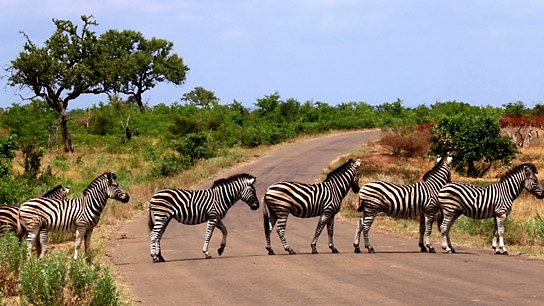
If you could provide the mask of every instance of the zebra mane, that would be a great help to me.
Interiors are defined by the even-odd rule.
[[[538,174],[536,166],[532,163],[524,163],[522,164],[521,164],[512,168],[505,173],[500,177],[500,182],[502,182],[506,179],[510,177],[514,174],[518,172],[526,166],[535,174]]]
[[[89,191],[90,190],[94,189],[94,188],[105,180],[109,180],[116,179],[116,175],[114,173],[110,172],[106,172],[96,178],[84,189],[83,194],[86,195]]]
[[[60,183],[59,185],[42,195],[41,197],[48,197],[58,191],[64,188],[63,187]]]
[[[423,177],[423,181],[427,181],[433,174],[437,172],[442,165],[447,162],[447,157],[441,157],[440,161],[436,163],[434,167],[425,173]]]
[[[251,179],[255,180],[256,178],[253,176],[247,173],[243,173],[239,174],[233,175],[227,178],[222,178],[215,181],[214,182],[211,187],[212,188],[223,186],[228,184],[231,182],[236,181],[240,179],[244,179],[251,180]]]
[[[351,166],[355,161],[351,157],[348,161],[334,170],[327,174],[325,181],[330,177],[334,176],[338,173],[342,173],[345,172],[346,169],[351,167]]]

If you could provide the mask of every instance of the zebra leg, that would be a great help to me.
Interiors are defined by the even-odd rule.
[[[153,260],[153,263],[166,262],[161,253],[160,241],[165,230],[171,219],[168,219],[164,221],[155,219],[150,235],[150,240],[151,256]]]
[[[272,230],[276,223],[277,219],[276,215],[273,213],[264,216],[265,237],[266,241],[266,248],[268,252],[268,255],[276,255],[271,247],[271,239],[270,237]],[[266,205],[268,204],[264,203],[263,205],[265,205],[262,209],[267,209]]]
[[[226,246],[228,232],[221,220],[219,220],[216,225],[221,231],[223,235],[223,236],[220,248],[218,250],[218,254],[221,256]]]
[[[424,221],[424,225],[425,231],[426,240],[424,248],[428,248],[429,253],[436,253],[435,249],[434,248],[431,244],[432,225],[433,225],[435,214],[432,212],[428,212],[430,213],[425,213],[424,216],[421,221]],[[421,227],[420,230],[420,239],[422,239]],[[426,252],[427,250],[424,251],[422,247],[421,252]]]
[[[494,230],[493,234],[492,245],[491,246],[494,251],[497,249],[498,243],[498,234],[497,223],[497,219],[495,215],[494,220]]]
[[[353,244],[355,253],[361,253],[360,246],[359,248],[360,242],[360,235],[362,231],[362,228],[363,218],[360,218],[356,225],[356,228],[354,240]]]
[[[328,221],[328,218],[324,215],[322,215],[319,219],[316,229],[314,237],[311,243],[312,253],[313,254],[318,254],[318,252],[316,248],[317,241],[326,223],[327,225]]]
[[[40,259],[43,259],[47,250],[48,235],[48,231],[47,230],[42,228],[39,232],[39,238],[38,236],[36,240],[35,238],[36,245],[37,255],[38,253]]]
[[[445,212],[443,221],[441,226],[442,242],[442,249],[443,249],[448,253],[455,253],[455,251],[452,246],[450,239],[449,233],[453,224],[460,215],[461,214],[459,214],[452,216],[449,214],[447,214]]]
[[[418,244],[420,248],[420,252],[427,252],[427,249],[424,243],[423,244],[423,239],[425,228],[425,219],[424,215],[422,215],[420,216],[419,235],[419,242]]]
[[[504,225],[506,218],[506,216],[507,215],[503,214],[496,217],[497,228],[499,243],[498,248],[499,249],[495,250],[495,254],[504,255],[508,255],[508,253],[505,247],[504,242]]]
[[[93,228],[86,230],[84,237],[85,249],[85,258],[88,259],[89,259],[89,254],[91,237],[93,232]]]
[[[73,256],[74,260],[77,260],[80,246],[81,246],[82,239],[84,238],[86,230],[84,227],[78,227],[76,230],[74,257]]]
[[[331,249],[332,253],[339,253],[339,252],[334,246],[333,240],[334,226],[334,216],[331,221],[327,224],[327,229],[329,240],[329,248]]]
[[[296,254],[296,253],[289,245],[286,240],[285,235],[286,224],[287,220],[287,216],[285,217],[281,217],[283,218],[278,217],[277,226],[277,232],[279,236],[281,242],[285,250],[286,251],[291,255]]]
[[[202,251],[205,255],[206,259],[210,259],[213,257],[209,254],[208,249],[209,243],[212,236],[217,223],[216,219],[209,219],[207,223],[207,227],[206,232],[204,245]]]
[[[28,256],[31,256],[32,254],[32,250],[36,242],[39,237],[39,231],[31,230],[29,228],[27,235],[27,250]],[[39,253],[38,256],[40,255]]]
[[[368,251],[368,253],[375,253],[374,249],[373,248],[370,244],[369,237],[369,231],[374,220],[375,216],[375,214],[366,214],[365,212],[365,216],[362,225],[362,229],[364,237],[365,247]]]

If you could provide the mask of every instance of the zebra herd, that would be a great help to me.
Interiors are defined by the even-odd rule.
[[[361,160],[350,159],[327,175],[323,182],[311,184],[289,181],[276,182],[267,188],[261,200],[266,247],[269,255],[275,254],[271,247],[270,235],[275,225],[283,248],[290,254],[296,254],[285,238],[286,225],[289,214],[301,218],[320,217],[310,246],[313,254],[317,253],[316,243],[323,229],[327,227],[329,249],[334,253],[338,253],[333,241],[334,219],[340,209],[341,203],[350,190],[359,195],[359,212],[363,213],[356,225],[353,245],[355,253],[360,253],[360,233],[364,233],[364,244],[369,253],[375,252],[370,243],[368,232],[377,214],[381,213],[396,218],[420,218],[419,245],[421,252],[436,253],[431,243],[432,226],[436,217],[438,226],[442,235],[442,248],[449,253],[455,253],[450,241],[449,232],[453,223],[462,215],[475,219],[494,218],[494,235],[492,246],[496,254],[508,254],[504,244],[504,221],[511,211],[513,202],[524,189],[539,199],[544,198],[544,193],[537,177],[537,170],[534,164],[525,163],[512,168],[501,177],[500,182],[486,187],[480,187],[451,181],[452,157],[438,159],[437,164],[424,175],[421,182],[409,185],[394,184],[382,181],[374,181],[359,187]],[[29,255],[35,246],[39,257],[43,258],[46,251],[49,232],[76,232],[74,259],[77,259],[82,238],[85,244],[85,257],[87,257],[92,233],[109,198],[125,203],[129,201],[129,196],[118,183],[114,173],[106,172],[92,181],[84,191],[82,198],[68,199],[66,195],[70,189],[59,186],[42,196],[27,201],[20,206],[0,206],[0,230],[16,230],[20,237],[27,235]],[[149,204],[150,253],[154,263],[166,261],[161,253],[160,241],[172,218],[183,224],[190,225],[207,223],[203,252],[206,258],[212,258],[208,251],[209,242],[216,227],[222,232],[222,239],[218,254],[222,255],[226,246],[228,230],[222,221],[229,209],[240,199],[254,211],[260,206],[255,187],[256,177],[245,172],[215,181],[211,188],[202,190],[164,189],[157,192],[151,197]]]

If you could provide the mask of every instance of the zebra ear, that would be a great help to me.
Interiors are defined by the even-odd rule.
[[[362,164],[361,163],[360,159],[357,159],[355,163],[356,167],[358,167]]]
[[[257,179],[253,178],[251,178],[247,180],[248,184],[248,185],[252,185],[255,181]]]

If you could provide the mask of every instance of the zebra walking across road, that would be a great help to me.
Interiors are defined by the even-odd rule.
[[[221,245],[217,252],[221,256],[226,246],[228,232],[222,220],[226,215],[228,210],[239,200],[244,201],[253,210],[259,209],[259,203],[254,185],[256,178],[249,174],[243,173],[214,181],[210,189],[198,190],[168,189],[161,190],[154,194],[150,200],[149,219],[151,256],[154,263],[165,261],[161,253],[160,241],[172,217],[182,224],[193,225],[207,222],[207,227],[204,245],[202,251],[207,259],[212,258],[208,251],[208,246],[215,227],[219,228],[223,235]]]
[[[438,204],[436,198],[439,191],[443,186],[451,180],[451,167],[452,157],[440,158],[436,165],[423,176],[423,181],[421,182],[409,185],[403,185],[380,181],[375,181],[365,184],[361,189],[359,193],[360,203],[358,211],[363,212],[362,216],[356,226],[355,236],[353,245],[355,253],[360,253],[360,235],[362,231],[364,235],[364,244],[369,253],[375,253],[374,248],[370,245],[369,236],[369,232],[372,224],[377,214],[382,212],[389,216],[403,219],[420,216],[419,241],[420,251],[435,253],[435,249],[431,244],[431,230],[435,215],[439,210]],[[423,243],[423,237],[425,231],[426,237],[426,244]]]
[[[455,253],[450,241],[449,232],[454,222],[462,215],[475,219],[479,219],[494,218],[495,226],[492,247],[495,251],[495,254],[508,254],[504,244],[504,225],[506,218],[512,210],[513,201],[521,194],[523,188],[540,199],[544,198],[542,187],[536,175],[537,171],[536,166],[530,163],[524,163],[511,169],[502,176],[499,182],[486,187],[482,187],[461,183],[450,183],[445,185],[440,191],[438,195],[439,204],[443,213],[443,221],[440,227],[442,235],[442,248],[448,253]]]
[[[17,223],[19,211],[19,205],[2,205],[0,208],[0,233],[7,231],[17,232]],[[68,185],[65,189],[62,185],[58,185],[40,197],[53,199],[57,199],[61,200],[66,199],[70,189]],[[25,235],[26,231],[22,234]],[[22,236],[18,237],[21,238]]]
[[[317,240],[326,224],[329,238],[329,247],[333,253],[339,253],[333,244],[334,217],[340,210],[342,201],[351,188],[355,194],[359,191],[359,172],[360,160],[349,159],[348,161],[330,173],[322,183],[310,184],[283,181],[275,183],[268,187],[263,197],[263,208],[264,228],[266,240],[266,245],[269,255],[274,255],[270,241],[270,234],[277,221],[277,232],[284,248],[290,254],[296,253],[288,244],[285,237],[286,222],[289,214],[301,218],[320,217],[316,229],[314,237],[311,243],[312,254],[318,253],[316,248]]]
[[[18,234],[25,228],[28,232],[27,236],[28,246],[28,253],[31,254],[31,250],[38,240],[42,247],[39,258],[43,258],[47,250],[48,232],[63,233],[76,232],[75,243],[74,259],[78,259],[78,251],[83,238],[85,242],[85,257],[88,257],[91,237],[94,228],[100,220],[100,216],[109,198],[114,199],[125,203],[129,201],[129,196],[117,182],[115,173],[107,172],[95,178],[85,189],[82,198],[58,200],[40,197],[28,201],[22,204],[19,211]]]

